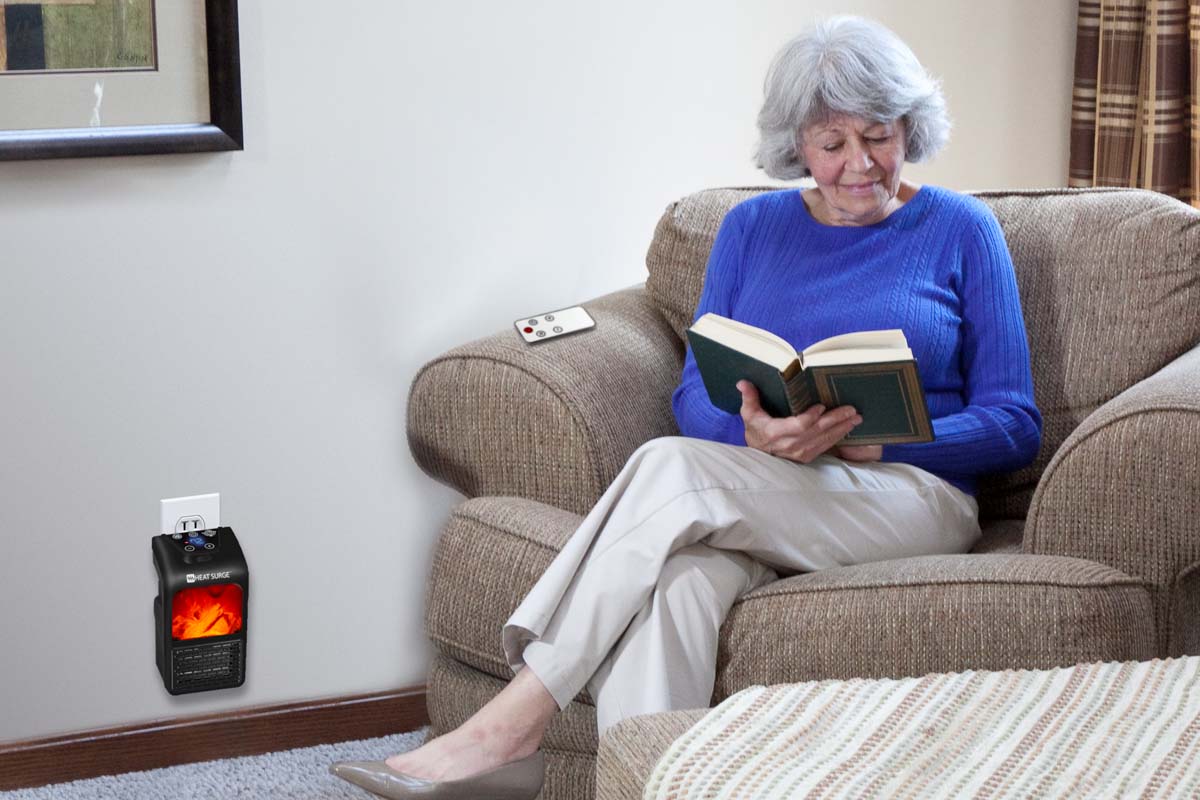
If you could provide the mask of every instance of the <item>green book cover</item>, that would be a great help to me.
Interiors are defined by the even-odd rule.
[[[864,421],[846,436],[845,441],[852,444],[886,444],[927,442],[935,440],[915,360],[814,367],[801,373],[818,401],[830,409],[843,405],[853,405]]]
[[[915,359],[822,365],[803,370],[798,356],[780,370],[780,361],[771,363],[689,328],[687,335],[707,392],[714,406],[732,414],[740,414],[741,396],[736,387],[738,380],[747,379],[757,387],[764,411],[775,417],[796,415],[819,402],[828,409],[851,404],[864,419],[844,440],[850,444],[883,444],[933,441],[934,437]]]
[[[687,335],[698,365],[705,387],[714,406],[731,414],[740,414],[742,399],[736,385],[739,380],[747,379],[758,389],[762,408],[773,417],[789,416],[788,387],[782,374],[773,366],[715,340],[688,330]]]

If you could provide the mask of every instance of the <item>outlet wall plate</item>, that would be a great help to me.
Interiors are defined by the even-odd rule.
[[[220,493],[211,493],[202,495],[165,499],[160,500],[160,533],[169,534],[216,528],[220,526]]]

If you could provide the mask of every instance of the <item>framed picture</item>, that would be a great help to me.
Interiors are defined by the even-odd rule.
[[[0,0],[0,160],[9,160],[241,150],[243,145],[237,0]]]

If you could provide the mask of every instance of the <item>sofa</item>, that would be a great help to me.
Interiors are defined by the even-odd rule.
[[[1042,449],[1030,467],[981,480],[979,496],[983,537],[971,553],[884,561],[786,577],[741,597],[721,629],[714,703],[747,686],[831,678],[912,676],[969,669],[1047,668],[1094,661],[1135,660],[1200,653],[1200,211],[1158,193],[1125,189],[975,192],[997,215],[1013,257],[1029,338],[1036,399],[1045,421]],[[756,193],[795,189],[744,187],[702,190],[667,206],[646,255],[647,280],[583,302],[597,324],[587,332],[529,347],[512,328],[457,347],[425,364],[412,381],[406,413],[408,444],[425,473],[465,495],[440,531],[427,582],[425,629],[435,648],[426,689],[432,736],[458,726],[512,678],[501,648],[500,628],[634,450],[652,438],[679,434],[669,402],[683,366],[685,336],[700,294],[709,249],[725,212]],[[594,708],[584,691],[550,725],[545,739],[547,800],[595,797],[597,739]],[[696,713],[667,715],[658,730],[681,732]],[[610,751],[603,769],[624,769]]]

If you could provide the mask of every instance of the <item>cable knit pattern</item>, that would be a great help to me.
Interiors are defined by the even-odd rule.
[[[1011,258],[995,216],[979,199],[927,185],[899,209],[874,226],[837,227],[820,224],[810,215],[799,190],[765,193],[738,204],[724,219],[710,254],[703,290],[693,320],[710,311],[771,330],[800,350],[826,337],[860,330],[902,328],[917,360],[936,435],[933,443],[884,446],[882,459],[917,465],[974,495],[978,475],[1017,469],[1030,463],[1038,452],[1043,421],[1034,401],[1028,344]],[[672,408],[681,431],[686,435],[745,446],[742,417],[723,412],[711,405],[689,346]]]

